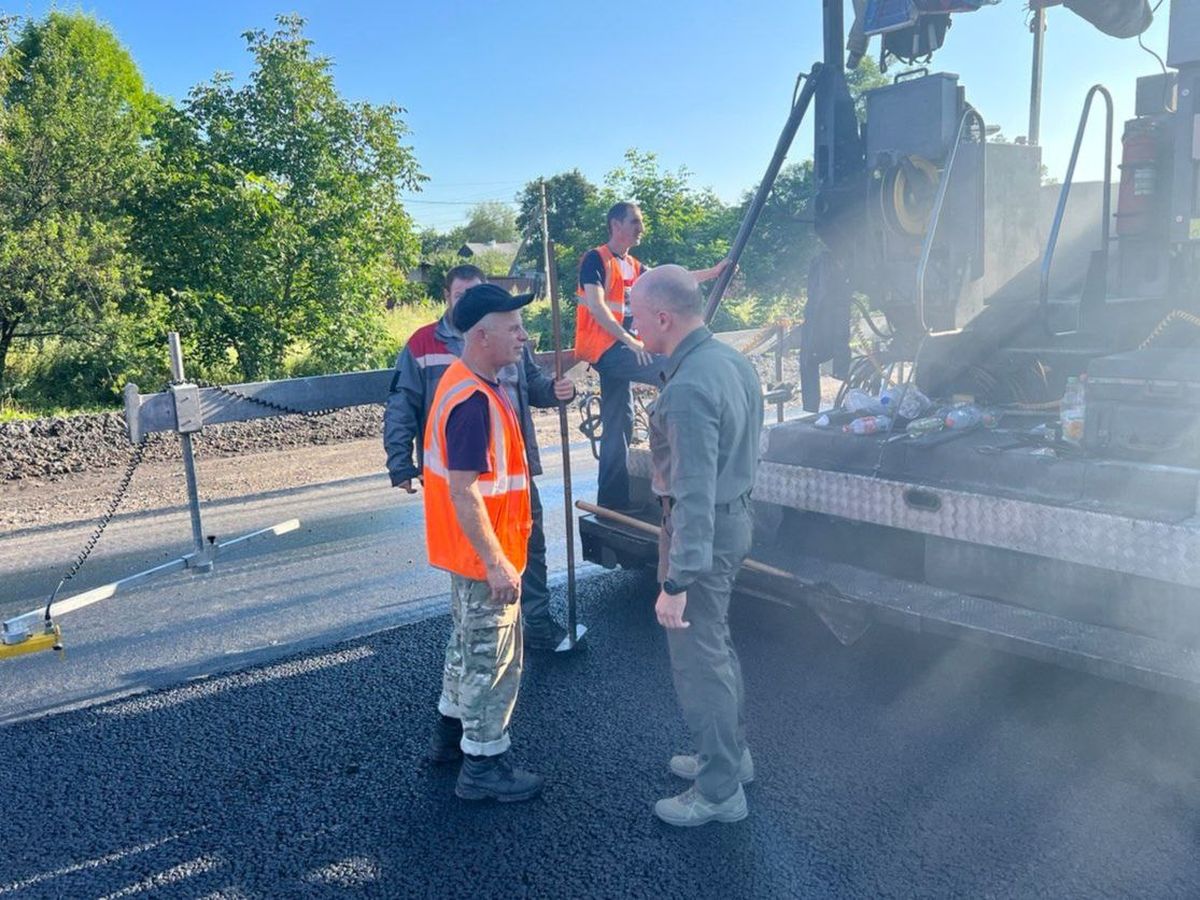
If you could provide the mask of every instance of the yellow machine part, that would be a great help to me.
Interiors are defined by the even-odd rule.
[[[15,644],[6,644],[0,643],[0,659],[14,657],[44,650],[61,649],[61,628],[55,624],[46,631]]]
[[[940,175],[935,164],[921,156],[911,156],[906,159],[911,164],[912,170],[900,165],[892,171],[890,196],[891,210],[895,222],[904,233],[914,237],[921,237],[925,233]],[[913,170],[921,175],[918,179],[909,174]]]

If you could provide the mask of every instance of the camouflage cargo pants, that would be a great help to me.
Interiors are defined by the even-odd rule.
[[[442,692],[438,706],[441,714],[461,719],[463,727],[462,751],[471,755],[492,756],[504,753],[511,744],[507,730],[516,702],[523,665],[523,642],[519,603],[502,605],[492,601],[487,583],[451,574],[452,629],[446,647]]]

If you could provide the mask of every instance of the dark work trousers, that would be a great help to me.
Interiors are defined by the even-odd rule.
[[[700,575],[688,588],[684,619],[690,626],[682,629],[666,629],[674,683],[681,709],[694,741],[700,764],[696,785],[701,794],[710,802],[722,802],[734,794],[739,786],[738,769],[746,745],[744,722],[744,692],[741,666],[731,639],[728,617],[733,581],[751,546],[753,531],[748,498],[719,508],[714,519],[713,569]],[[666,516],[660,542],[660,579],[671,535],[670,515]]]
[[[628,450],[633,433],[634,411],[631,381],[659,387],[666,357],[655,354],[651,365],[640,364],[634,351],[619,341],[608,349],[593,366],[599,375],[601,432],[599,454],[597,503],[605,508],[624,509],[630,506],[630,486],[627,465]],[[627,318],[626,328],[632,323]]]
[[[544,633],[554,629],[554,623],[550,613],[546,553],[546,543],[543,525],[543,511],[539,493],[535,483],[530,479],[530,496],[532,527],[528,541],[527,565],[522,576],[521,595],[521,611],[526,633]]]

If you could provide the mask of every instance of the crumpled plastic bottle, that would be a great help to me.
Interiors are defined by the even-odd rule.
[[[1063,440],[1074,445],[1082,444],[1085,431],[1086,411],[1085,399],[1086,381],[1078,377],[1070,377],[1067,381],[1065,392],[1060,405],[1060,424]]]
[[[885,431],[891,426],[892,421],[890,417],[883,415],[867,416],[858,418],[843,427],[843,432],[862,435]]]
[[[982,424],[983,418],[982,412],[978,407],[969,404],[954,407],[947,411],[944,420],[944,424],[947,429],[961,429],[970,428]]]
[[[932,405],[931,401],[913,384],[902,384],[887,388],[880,393],[879,401],[886,414],[894,414],[909,420],[920,418]]]
[[[883,412],[883,407],[879,399],[858,388],[852,388],[847,393],[842,405],[844,409],[850,412],[871,414],[876,415]]]
[[[982,425],[987,428],[993,428],[997,423],[997,417],[993,411],[981,408],[974,404],[961,404],[946,411],[944,418],[944,424],[946,428],[964,429]]]
[[[942,430],[945,426],[944,417],[934,415],[913,420],[909,422],[906,428],[907,433],[916,435],[932,433]]]

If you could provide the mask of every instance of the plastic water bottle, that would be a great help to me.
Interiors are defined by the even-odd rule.
[[[917,419],[928,409],[932,402],[914,385],[908,384],[903,384],[887,388],[880,394],[879,401],[886,414],[896,414],[905,419]]]
[[[910,420],[919,418],[930,408],[932,404],[928,397],[913,385],[909,385],[898,405],[899,415]]]
[[[1060,404],[1060,424],[1063,440],[1074,445],[1081,444],[1084,436],[1085,428],[1085,398],[1086,386],[1085,381],[1078,377],[1070,377],[1067,382],[1065,392]]]
[[[936,415],[916,419],[908,423],[906,430],[908,433],[918,435],[923,434],[932,433],[942,430],[945,426],[944,418]]]
[[[867,416],[858,418],[843,427],[843,432],[861,435],[871,434],[881,431],[886,431],[891,425],[892,421],[891,417],[883,415]]]
[[[948,429],[964,429],[974,427],[983,423],[984,419],[983,411],[973,404],[954,407],[947,412],[944,419],[944,426]]]
[[[876,415],[884,411],[879,399],[858,388],[853,388],[848,391],[843,403],[843,408],[850,412],[858,412]]]

